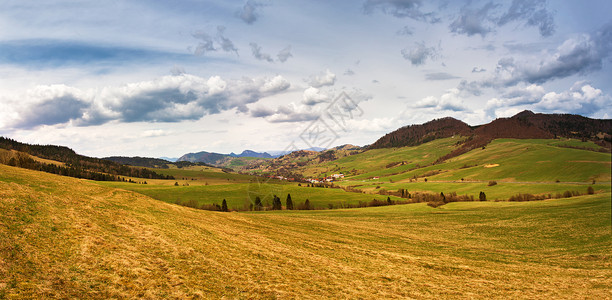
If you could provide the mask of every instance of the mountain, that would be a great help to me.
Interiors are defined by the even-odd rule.
[[[273,158],[273,156],[266,152],[261,153],[250,150],[245,150],[240,154],[230,153],[229,156],[234,157],[247,157],[266,158]]]
[[[197,162],[201,162],[209,164],[214,165],[223,160],[224,158],[229,157],[229,155],[211,152],[202,151],[200,152],[192,153],[188,153],[178,158],[177,162],[184,161],[192,162],[193,163]]]
[[[50,173],[73,177],[104,181],[125,180],[125,177],[134,177],[156,179],[172,179],[172,176],[161,175],[153,171],[143,168],[131,167],[112,161],[80,155],[68,147],[52,145],[37,145],[22,143],[8,138],[0,137],[0,163],[23,168],[42,171]]]
[[[461,135],[468,136],[472,134],[472,129],[470,126],[463,122],[450,117],[444,117],[446,118],[436,119],[420,125],[412,125],[403,127],[385,135],[369,146],[369,149],[387,148],[409,146],[415,146],[437,139],[449,137],[456,135]]]
[[[168,164],[172,163],[171,161],[156,158],[140,157],[137,156],[135,157],[111,156],[113,157],[106,157],[101,159],[115,162],[121,164],[125,165],[138,166],[150,168],[164,168],[162,169],[168,168]]]
[[[472,127],[461,121],[448,117],[431,121],[420,125],[414,125],[403,127],[385,135],[368,147],[371,149],[410,146],[416,146],[432,140],[459,135],[469,137],[465,144],[466,148],[472,148],[485,145],[493,139],[502,138],[529,139],[551,139],[557,137],[577,138],[591,140],[601,145],[609,148],[612,134],[612,120],[591,119],[583,116],[568,114],[549,114],[535,113],[527,110],[509,118],[499,118],[487,124]]]

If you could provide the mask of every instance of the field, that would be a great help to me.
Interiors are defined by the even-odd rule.
[[[0,165],[0,279],[0,298],[60,297],[65,298],[157,298],[161,297],[246,298],[441,298],[608,298],[612,287],[610,193],[544,201],[516,203],[504,202],[474,202],[452,203],[436,209],[420,204],[342,210],[223,213],[197,210],[166,203],[133,192],[102,186],[86,181]]]

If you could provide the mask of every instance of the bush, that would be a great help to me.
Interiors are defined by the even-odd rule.
[[[593,187],[589,186],[587,189],[587,194],[591,195],[594,194],[594,190]]]
[[[488,184],[488,186],[492,186],[497,185],[497,182],[495,181],[489,181]]]
[[[486,201],[486,194],[484,192],[480,191],[479,196],[479,200],[482,201]]]

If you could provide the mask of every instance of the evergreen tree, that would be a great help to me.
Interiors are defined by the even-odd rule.
[[[274,210],[281,210],[282,208],[282,204],[280,198],[275,195],[274,195],[273,199],[273,203],[272,208]]]
[[[486,201],[486,194],[484,192],[480,191],[479,198],[480,201]]]
[[[387,199],[387,204],[390,205],[392,204],[392,202],[389,196]]]
[[[305,210],[310,210],[310,203],[309,199],[306,199],[305,203],[304,204]]]
[[[228,208],[227,204],[226,199],[223,199],[221,209],[221,211],[226,212],[228,212]]]
[[[259,196],[257,196],[255,200],[254,206],[254,210],[256,211],[260,211],[262,209],[263,205]]]
[[[286,204],[286,209],[289,210],[293,210],[294,208],[292,200],[290,194],[287,195]]]

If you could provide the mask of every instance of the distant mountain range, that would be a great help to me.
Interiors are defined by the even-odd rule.
[[[232,153],[228,154],[224,154],[212,152],[203,151],[194,153],[188,153],[180,157],[175,161],[201,162],[214,165],[219,165],[223,162],[228,158],[243,158],[247,157],[256,158],[270,159],[274,158],[291,153],[293,151],[278,151],[262,152],[258,152],[250,150],[245,150],[239,154]],[[325,150],[325,148],[316,147],[303,150],[319,152]]]

